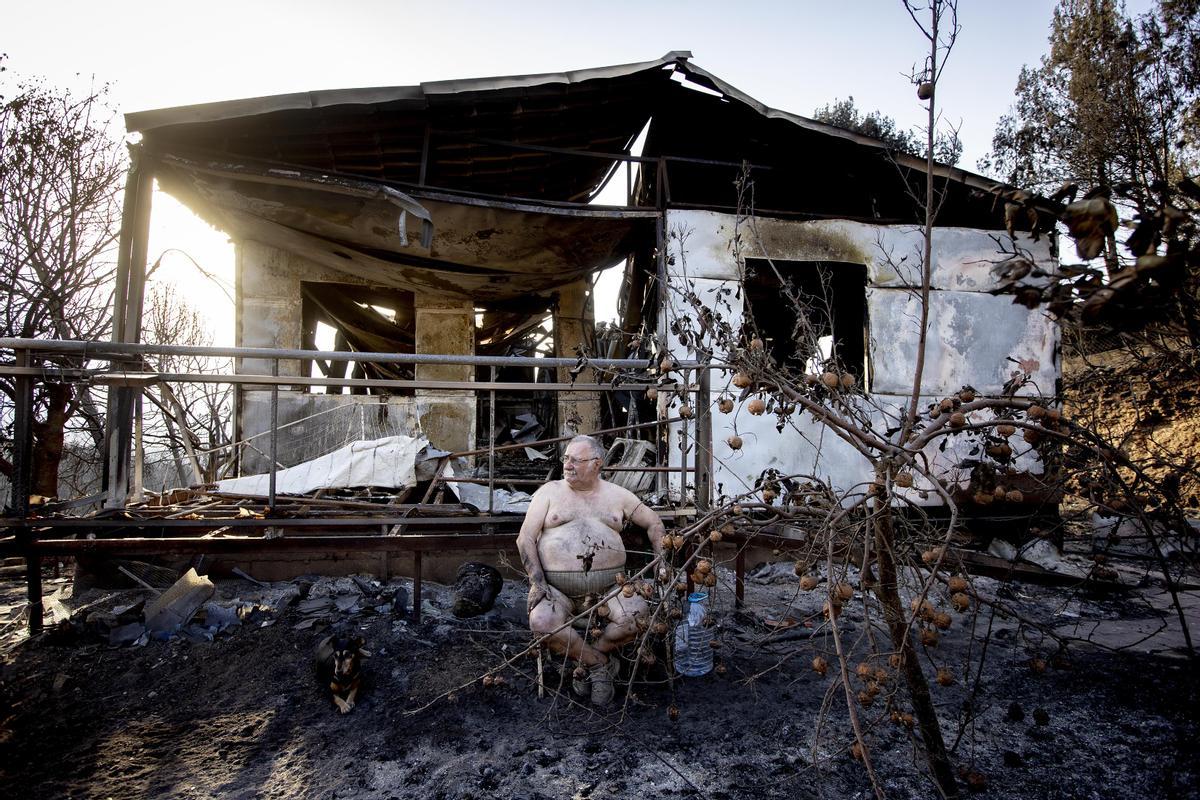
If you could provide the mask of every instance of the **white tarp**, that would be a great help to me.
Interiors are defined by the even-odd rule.
[[[528,511],[532,498],[527,492],[514,492],[503,489],[497,488],[495,492],[492,510],[496,513],[519,513],[523,514]],[[461,502],[469,504],[487,514],[489,504],[488,487],[481,485],[447,480],[446,482],[457,495]]]
[[[412,487],[417,482],[415,468],[419,453],[422,458],[439,455],[438,451],[422,454],[429,443],[426,438],[397,435],[375,440],[353,442],[329,454],[276,472],[276,491],[280,494],[304,494],[324,488],[345,488],[370,486],[392,488]],[[269,490],[269,474],[260,474],[218,481],[218,491],[235,494],[266,495]]]

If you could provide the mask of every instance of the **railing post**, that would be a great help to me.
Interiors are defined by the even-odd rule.
[[[19,374],[14,380],[16,391],[14,417],[13,476],[10,486],[12,510],[19,523],[16,533],[18,541],[25,553],[26,565],[29,633],[34,636],[43,628],[43,610],[40,559],[34,550],[35,538],[32,528],[28,525],[29,503],[32,484],[32,451],[33,399],[33,376]],[[14,355],[16,367],[28,367],[32,364],[29,350],[17,350]]]
[[[706,512],[711,506],[712,437],[710,395],[710,369],[703,365],[697,368],[698,386],[694,401],[696,413],[694,473],[696,506],[699,512]]]
[[[271,417],[270,429],[269,478],[268,508],[274,514],[276,503],[276,490],[278,454],[278,412],[279,390],[278,383],[273,383],[271,389],[270,413]],[[279,377],[279,359],[275,357],[272,361],[272,377]]]
[[[495,461],[496,411],[495,407],[496,401],[496,392],[493,387],[489,392],[489,431],[488,454],[489,474],[488,483],[489,495],[488,514],[494,513],[495,469]],[[490,369],[490,383],[495,384],[497,380],[497,368],[493,365]]]

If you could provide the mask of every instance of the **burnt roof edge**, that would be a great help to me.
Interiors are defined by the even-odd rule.
[[[125,115],[126,131],[144,133],[155,129],[174,125],[210,122],[290,110],[301,110],[343,105],[366,105],[402,101],[421,101],[430,96],[517,89],[554,83],[573,84],[590,80],[618,78],[687,61],[691,56],[690,51],[671,51],[657,60],[560,72],[427,82],[411,86],[324,90],[267,96],[132,112]]]

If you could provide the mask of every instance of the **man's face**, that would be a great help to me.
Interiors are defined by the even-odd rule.
[[[601,463],[592,448],[585,443],[581,442],[568,446],[563,458],[563,471],[565,480],[573,487],[589,486],[596,481],[601,470]]]

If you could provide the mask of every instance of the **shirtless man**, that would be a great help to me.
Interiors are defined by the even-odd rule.
[[[603,706],[612,700],[616,662],[607,655],[637,636],[636,618],[646,611],[646,601],[637,594],[629,598],[622,596],[613,580],[623,570],[627,555],[620,534],[627,519],[646,529],[656,556],[661,554],[664,528],[660,518],[627,489],[599,479],[605,451],[598,441],[589,436],[577,436],[568,443],[563,460],[563,479],[545,484],[534,494],[516,543],[531,584],[528,600],[530,629],[536,634],[554,633],[545,640],[553,652],[575,658],[588,672],[588,681],[574,681],[574,688],[580,695],[590,691],[591,702]],[[587,596],[607,597],[608,621],[599,640],[589,645],[567,622],[587,608],[581,602]]]

